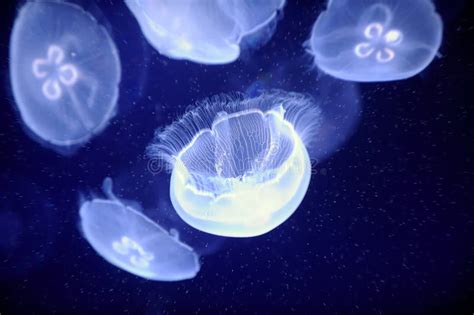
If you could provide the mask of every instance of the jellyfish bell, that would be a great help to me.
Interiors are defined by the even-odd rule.
[[[323,72],[340,79],[359,82],[380,82],[406,79],[423,71],[433,60],[437,54],[442,40],[442,21],[436,10],[432,0],[417,0],[409,1],[387,0],[332,0],[328,2],[327,10],[320,14],[314,25],[310,39],[306,44],[310,52],[314,57],[314,62]]]
[[[92,136],[101,132],[115,113],[118,96],[118,86],[121,76],[121,68],[118,52],[109,34],[92,15],[75,4],[56,1],[30,1],[22,6],[15,21],[10,41],[10,78],[15,103],[22,120],[35,139],[49,146],[64,147],[79,146],[89,140]]]
[[[246,35],[258,32],[268,24],[275,20],[279,11],[283,9],[286,1],[284,0],[218,0],[218,3],[222,11],[223,11],[234,20],[241,32]]]
[[[234,1],[220,0],[191,1],[183,0],[163,0],[159,1],[147,0],[125,0],[127,5],[139,23],[143,33],[148,42],[162,54],[172,59],[183,59],[205,64],[223,64],[235,61],[240,56],[240,41],[247,35],[255,32],[264,27],[276,17],[277,12],[283,8],[285,0]]]
[[[279,18],[273,18],[266,24],[255,31],[244,36],[240,42],[240,54],[239,56],[240,60],[244,60],[246,62],[252,62],[253,54],[257,50],[268,44],[268,43],[272,38],[277,28]]]
[[[311,174],[311,161],[306,147],[310,142],[311,136],[318,127],[320,119],[320,111],[311,100],[303,95],[279,91],[260,95],[254,99],[236,95],[216,97],[202,102],[176,122],[164,130],[157,133],[155,141],[149,148],[149,155],[154,158],[159,157],[169,162],[172,169],[170,188],[171,201],[179,216],[186,222],[197,229],[205,232],[222,236],[241,237],[257,236],[270,231],[286,221],[301,203],[308,188]]]
[[[112,264],[135,275],[151,280],[166,281],[177,281],[194,278],[200,269],[199,258],[192,248],[179,241],[179,233],[175,230],[167,231],[140,212],[122,203],[112,192],[112,183],[111,179],[104,179],[103,191],[109,199],[94,199],[83,203],[80,209],[80,219],[81,229],[86,239],[99,255]]]

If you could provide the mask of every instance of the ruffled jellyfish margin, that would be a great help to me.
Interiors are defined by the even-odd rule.
[[[164,160],[168,170],[172,171],[170,189],[171,201],[178,214],[185,222],[202,231],[220,236],[241,237],[257,236],[268,232],[280,225],[291,216],[301,203],[308,188],[311,175],[311,166],[310,155],[311,143],[321,123],[321,111],[312,98],[305,95],[277,90],[264,93],[254,98],[248,98],[241,94],[219,95],[198,103],[178,120],[166,128],[157,130],[154,141],[147,149],[148,158]],[[246,172],[241,176],[230,178],[218,175],[213,178],[204,178],[206,188],[216,188],[215,193],[198,189],[200,179],[194,180],[181,159],[184,153],[195,143],[197,138],[205,132],[212,132],[212,128],[224,117],[233,117],[249,113],[258,113],[272,116],[286,131],[293,141],[292,147],[293,153],[275,169],[268,170],[269,176],[265,173],[254,174]],[[290,192],[285,196],[280,194],[282,187],[287,187]],[[224,190],[229,187],[236,190],[229,192]]]

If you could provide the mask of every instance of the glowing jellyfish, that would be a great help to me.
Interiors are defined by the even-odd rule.
[[[103,129],[115,112],[118,95],[118,85],[122,74],[118,52],[112,40],[105,29],[89,14],[76,5],[64,2],[39,1],[37,2],[27,2],[21,9],[14,25],[10,43],[10,77],[14,96],[21,118],[34,135],[46,143],[58,146],[81,145]]]
[[[436,55],[441,44],[443,27],[441,18],[436,12],[432,0],[413,0],[409,1],[389,0],[330,0],[327,9],[319,16],[313,28],[308,45],[317,66],[323,71],[337,78],[353,81],[364,82],[389,81],[409,78],[424,70],[432,61]]]
[[[133,274],[150,280],[171,281],[176,281],[194,278],[200,269],[199,258],[192,248],[179,241],[178,231],[172,230],[168,232],[138,211],[124,204],[115,197],[112,192],[112,183],[111,179],[105,179],[103,190],[110,199],[94,199],[83,204],[80,209],[81,227],[85,237],[98,254],[112,264]]]
[[[125,0],[126,3],[138,21],[146,38],[161,54],[176,59],[184,59],[206,64],[222,64],[231,62],[237,59],[240,53],[239,43],[246,36],[262,29],[276,18],[277,12],[283,8],[286,0],[206,0],[200,1],[178,0]]]
[[[169,162],[172,169],[170,192],[172,202],[179,216],[190,225],[202,231],[222,236],[245,237],[260,235],[273,229],[284,222],[299,206],[307,190],[311,174],[310,158],[306,147],[309,139],[319,124],[320,112],[310,99],[298,94],[282,92],[273,92],[249,99],[239,96],[222,96],[205,101],[186,114],[181,119],[157,134],[155,143],[149,147],[149,156],[156,158],[162,158]]]

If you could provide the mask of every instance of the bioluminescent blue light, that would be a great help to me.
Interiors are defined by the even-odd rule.
[[[330,0],[327,9],[319,16],[314,26],[308,44],[311,53],[314,57],[315,64],[324,72],[339,79],[361,82],[371,82],[399,80],[411,77],[424,70],[432,61],[438,52],[442,39],[443,26],[441,18],[437,13],[431,0],[412,0],[408,1],[390,0]]]
[[[41,141],[58,146],[68,146],[82,144],[105,128],[110,118],[114,115],[118,97],[118,86],[121,76],[121,67],[118,52],[114,43],[105,29],[96,21],[94,17],[76,5],[64,2],[42,1],[25,3],[15,21],[10,42],[10,73],[13,92],[17,107],[24,123]]]
[[[222,236],[243,237],[257,236],[272,230],[288,219],[300,205],[309,185],[311,174],[310,158],[306,146],[320,122],[320,110],[310,99],[298,94],[282,92],[273,92],[253,98],[246,98],[242,96],[220,96],[202,102],[176,122],[157,133],[155,141],[149,148],[149,155],[154,158],[162,158],[169,162],[172,169],[170,192],[172,202],[179,216],[190,225],[202,231]]]
[[[239,44],[244,37],[260,30],[275,19],[279,10],[283,8],[286,0],[204,0],[200,1],[178,0],[125,0],[126,3],[138,21],[147,41],[162,54],[172,59],[184,59],[205,64],[222,64],[229,63],[237,59],[240,54]]]
[[[174,230],[168,232],[143,214],[119,201],[112,193],[112,182],[108,177],[104,182],[104,192],[110,199],[94,199],[83,204],[80,209],[80,219],[82,231],[86,239],[99,255],[112,264],[135,275],[151,280],[168,281],[177,281],[194,278],[200,269],[199,258],[193,249],[187,245],[179,241],[178,232]]]

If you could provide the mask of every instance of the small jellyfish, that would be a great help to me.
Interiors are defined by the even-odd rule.
[[[389,0],[330,0],[327,9],[320,15],[314,25],[311,36],[307,44],[310,51],[318,68],[332,76],[344,80],[360,82],[377,82],[399,80],[409,78],[423,71],[432,61],[437,54],[441,44],[443,27],[441,18],[437,13],[431,0],[413,0],[409,1]]]
[[[240,95],[215,97],[199,104],[179,120],[162,131],[158,131],[154,143],[148,147],[149,157],[163,159],[168,162],[172,171],[170,187],[170,193],[172,204],[180,217],[196,229],[216,235],[236,237],[247,237],[260,235],[270,231],[286,221],[301,203],[309,185],[311,173],[311,165],[307,147],[309,140],[318,126],[320,119],[320,110],[309,98],[295,93],[277,91],[264,94],[254,98],[246,98]]]
[[[264,28],[276,18],[278,11],[283,8],[286,0],[209,0],[199,1],[177,0],[125,0],[127,5],[137,19],[146,38],[161,54],[174,59],[184,59],[205,64],[223,64],[232,62],[239,57],[241,48],[239,44],[243,38]]]
[[[112,181],[108,177],[104,181],[103,190],[109,199],[94,199],[83,204],[80,209],[80,220],[82,232],[87,240],[100,256],[112,264],[131,273],[146,279],[164,281],[177,281],[194,278],[200,269],[199,258],[193,249],[179,240],[179,233],[175,230],[167,231],[140,212],[124,204],[115,197],[112,191]]]
[[[117,48],[105,28],[98,24],[95,18],[78,6],[67,2],[37,1],[25,3],[15,21],[10,42],[10,74],[13,93],[19,113],[23,121],[36,138],[46,144],[54,146],[77,146],[87,141],[94,135],[103,130],[115,112],[118,96],[118,87],[121,76],[121,67]]]

